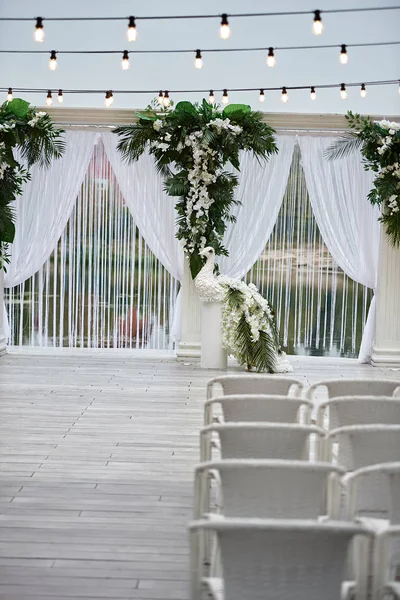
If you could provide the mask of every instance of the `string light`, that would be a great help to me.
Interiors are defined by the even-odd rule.
[[[63,102],[63,93],[61,89],[58,90],[58,95],[57,97],[58,103],[62,104]]]
[[[225,89],[223,90],[222,103],[225,105],[227,105],[229,102],[228,92],[227,89]]]
[[[37,16],[35,30],[34,34],[34,38],[36,42],[43,42],[45,37],[43,25],[43,18]]]
[[[341,46],[340,59],[341,64],[347,64],[348,62],[348,58],[347,49],[345,44],[342,44]]]
[[[8,88],[7,101],[10,102],[13,100],[13,95],[12,88]]]
[[[281,101],[284,103],[288,102],[288,98],[289,99],[286,87],[284,87],[282,88]]]
[[[315,35],[321,35],[323,32],[324,27],[322,21],[321,17],[320,10],[315,10],[314,13],[314,18],[312,30]]]
[[[215,102],[215,98],[213,90],[210,90],[209,96],[208,100],[210,104],[214,104]]]
[[[365,98],[367,94],[366,87],[364,83],[361,86],[360,92],[360,96],[363,98]]]
[[[315,100],[316,98],[316,94],[315,87],[312,86],[310,90],[310,96],[311,100]]]
[[[229,24],[227,14],[225,14],[225,13],[221,15],[221,17],[220,38],[225,40],[229,38],[231,34],[230,27],[229,29]]]
[[[112,105],[114,101],[114,98],[113,93],[110,89],[109,93],[110,105]]]
[[[259,100],[260,102],[264,102],[265,100],[265,94],[263,89],[260,89]]]
[[[266,61],[267,66],[271,67],[271,68],[275,66],[276,64],[276,60],[273,47],[269,47],[268,51],[268,55]]]
[[[127,33],[127,38],[129,42],[135,42],[137,39],[137,31],[135,22],[135,18],[133,16],[129,16],[129,21]]]
[[[47,96],[46,99],[46,104],[47,106],[51,106],[53,103],[52,95],[51,90],[48,90]]]
[[[56,51],[52,50],[51,53],[50,57],[49,66],[50,70],[55,71],[57,68],[57,60]]]
[[[195,68],[200,69],[203,67],[203,62],[201,54],[201,52],[198,48],[196,51],[195,60]]]
[[[347,94],[346,87],[344,83],[342,83],[340,89],[340,95],[342,100],[348,99],[347,98]]]
[[[121,65],[122,70],[128,70],[130,67],[129,59],[129,55],[127,50],[125,50],[124,49],[123,54]]]
[[[160,90],[159,93],[158,97],[158,101],[159,105],[163,105],[163,102],[164,98],[162,90]]]
[[[165,91],[164,94],[163,103],[164,107],[168,107],[170,104],[169,92],[167,91]]]
[[[112,104],[114,100],[112,91],[110,90],[109,89],[106,93],[105,97],[105,101],[104,103],[106,107],[110,107]]]

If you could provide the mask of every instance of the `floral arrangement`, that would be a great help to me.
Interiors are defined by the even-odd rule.
[[[382,214],[380,221],[384,224],[387,234],[393,245],[399,246],[400,242],[400,123],[385,121],[376,122],[367,116],[361,116],[350,112],[345,116],[352,131],[345,134],[332,146],[328,149],[327,154],[329,158],[341,158],[351,151],[359,149],[362,155],[365,168],[376,173],[372,188],[368,196],[369,201],[382,207]]]
[[[12,203],[17,196],[21,194],[23,184],[30,179],[29,169],[35,162],[43,166],[49,166],[52,159],[61,157],[65,149],[65,143],[61,136],[63,131],[55,128],[48,114],[44,112],[38,112],[26,101],[17,98],[3,104],[0,108],[0,269],[4,269],[9,262],[8,245],[13,242],[15,231]],[[19,156],[18,161],[16,154],[19,150]]]
[[[241,366],[245,366],[249,370],[255,369],[259,372],[268,372],[273,373],[278,371],[278,358],[281,353],[278,334],[272,309],[267,301],[258,291],[254,284],[248,285],[244,282],[230,279],[224,284],[224,278],[220,277],[220,283],[227,289],[222,307],[222,338],[224,347],[229,355],[234,356]]]
[[[239,170],[239,151],[244,150],[251,151],[257,156],[265,159],[277,151],[273,129],[262,121],[262,113],[251,111],[250,106],[234,104],[226,106],[223,110],[204,100],[200,103],[180,102],[174,107],[158,107],[156,101],[143,112],[137,113],[138,121],[134,124],[116,128],[115,133],[120,137],[118,148],[125,160],[136,161],[147,149],[154,158],[157,169],[163,175],[166,193],[171,196],[179,197],[176,208],[178,214],[177,235],[189,259],[192,278],[196,277],[203,264],[203,259],[199,253],[207,246],[212,246],[218,255],[228,255],[222,242],[228,221],[234,222],[235,218],[231,213],[231,207],[237,203],[234,197],[234,190],[238,183],[236,175],[223,169],[228,162]]]

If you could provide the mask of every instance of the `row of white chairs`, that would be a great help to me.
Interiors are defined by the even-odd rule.
[[[355,381],[343,380],[320,382],[308,389],[305,400],[299,397],[304,391],[303,385],[295,379],[252,376],[224,376],[208,384],[204,427],[201,433],[201,463],[195,471],[195,521],[190,528],[192,535],[192,599],[200,598],[200,574],[203,558],[209,559],[210,546],[206,531],[213,531],[219,543],[213,547],[210,576],[203,581],[216,599],[234,600],[245,598],[269,600],[283,598],[301,600],[340,598],[341,569],[351,540],[357,536],[357,550],[352,552],[352,572],[342,590],[342,597],[362,600],[380,598],[384,589],[400,595],[399,587],[385,568],[394,554],[393,545],[400,535],[395,526],[383,531],[366,527],[365,517],[376,516],[400,524],[400,408],[399,381]],[[321,387],[325,387],[331,400],[321,405],[317,415],[317,427],[310,424],[315,392]],[[210,477],[217,482],[215,513],[210,513]],[[218,546],[223,550],[225,592],[222,582]],[[310,462],[310,438],[315,438],[314,458],[318,462]],[[219,448],[220,460],[211,461],[212,445]],[[351,519],[362,516],[364,525],[350,523]],[[216,384],[225,396],[213,397]],[[367,398],[355,398],[353,394],[369,394]],[[371,564],[371,540],[373,540],[373,568]],[[219,405],[221,416],[216,416],[215,407]],[[373,394],[385,395],[378,399]]]

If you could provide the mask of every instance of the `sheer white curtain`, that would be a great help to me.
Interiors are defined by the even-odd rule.
[[[5,287],[12,287],[21,283],[32,276],[46,261],[54,249],[66,226],[74,205],[81,185],[86,175],[96,139],[98,134],[93,132],[77,131],[66,131],[66,152],[62,158],[54,161],[49,169],[44,169],[34,166],[31,171],[32,176],[30,181],[24,186],[24,193],[18,197],[14,205],[16,213],[16,236],[11,248],[11,262],[7,269],[5,277]]]
[[[140,232],[151,250],[169,272],[177,279],[181,281],[183,277],[183,251],[175,236],[176,228],[175,222],[176,214],[174,207],[175,199],[167,196],[163,189],[162,179],[156,171],[153,158],[147,154],[143,155],[138,162],[131,164],[124,163],[117,149],[118,137],[114,134],[107,132],[101,134],[107,156],[109,160],[121,191],[130,212]]]
[[[286,188],[296,140],[296,136],[277,136],[278,154],[272,156],[268,162],[258,160],[248,152],[242,152],[240,158],[239,184],[234,196],[243,203],[234,209],[234,213],[237,218],[237,222],[228,224],[225,236],[225,244],[229,252],[229,257],[219,257],[218,262],[221,272],[234,278],[241,278],[249,271],[264,249],[273,229],[282,203]]]
[[[323,239],[334,259],[345,273],[357,282],[374,289],[376,289],[379,248],[380,226],[378,222],[379,210],[368,203],[367,196],[372,186],[373,174],[364,170],[359,152],[340,160],[327,160],[324,156],[324,150],[336,139],[332,137],[299,136],[299,141],[304,169],[311,205]],[[369,361],[373,343],[375,315],[375,299],[372,300],[358,359],[362,362]]]

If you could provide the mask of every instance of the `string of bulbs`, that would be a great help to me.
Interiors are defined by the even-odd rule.
[[[236,48],[223,48],[195,49],[139,50],[70,50],[52,51],[40,50],[0,50],[0,54],[49,54],[49,65],[50,70],[54,71],[58,68],[57,54],[74,55],[103,54],[122,54],[121,66],[122,70],[128,70],[130,66],[129,54],[194,54],[194,66],[198,69],[203,68],[203,54],[208,53],[251,52],[268,51],[266,58],[266,65],[273,68],[277,63],[276,54],[277,51],[291,51],[340,48],[339,58],[340,64],[347,64],[349,60],[348,48],[359,48],[400,45],[400,41],[390,41],[388,42],[368,42],[349,44],[336,44],[295,46],[258,47]]]
[[[400,6],[381,6],[379,7],[364,7],[337,9],[284,11],[249,13],[233,13],[193,15],[170,15],[148,16],[110,17],[38,17],[34,18],[26,17],[1,17],[0,21],[27,21],[36,20],[34,35],[34,39],[38,42],[43,42],[45,34],[43,21],[91,21],[95,22],[102,21],[117,21],[128,20],[127,38],[131,43],[137,40],[137,30],[136,21],[141,20],[178,20],[221,19],[220,26],[220,37],[227,40],[231,34],[228,18],[253,18],[283,16],[313,15],[312,31],[316,35],[322,35],[324,28],[321,14],[341,14],[396,10],[400,9]]]
[[[265,92],[281,91],[281,101],[286,104],[289,99],[289,90],[309,90],[311,100],[316,100],[317,96],[316,89],[330,89],[339,88],[340,98],[345,101],[348,96],[346,88],[355,87],[360,87],[360,96],[364,99],[367,95],[367,86],[377,86],[398,85],[398,91],[400,95],[400,80],[371,81],[366,83],[353,82],[351,83],[331,84],[324,84],[317,86],[293,86],[254,88],[226,88],[215,90],[194,89],[188,90],[159,90],[157,98],[160,106],[168,107],[171,101],[170,94],[209,93],[208,100],[211,105],[216,102],[215,92],[222,92],[221,102],[226,106],[229,102],[229,92],[259,92],[259,101],[264,103],[266,96]],[[0,88],[0,91],[7,91],[7,101],[13,100],[13,92],[36,93],[46,93],[46,89],[34,88]],[[100,94],[105,92],[101,90],[87,89],[69,89],[71,90],[63,90],[65,94]],[[153,90],[117,90],[115,94],[150,94],[155,95],[158,93]],[[114,101],[114,92],[106,89],[104,103],[106,107],[110,107]],[[46,105],[50,107],[53,103],[53,90],[47,89]],[[64,97],[62,89],[58,89],[57,99],[60,104],[64,102]]]

